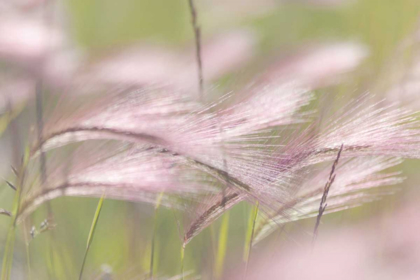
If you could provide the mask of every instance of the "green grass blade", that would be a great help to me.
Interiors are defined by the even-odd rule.
[[[2,267],[1,280],[6,280],[10,279],[11,269],[12,271],[13,256],[15,239],[16,231],[16,219],[19,207],[21,189],[18,187],[14,198],[13,205],[12,218],[8,232],[4,254]]]
[[[228,237],[229,221],[229,213],[225,213],[223,217],[222,223],[219,234],[218,247],[215,266],[215,277],[216,279],[220,279],[223,273],[224,262],[226,254],[226,250]]]
[[[86,248],[82,264],[79,276],[79,280],[83,279],[82,278],[85,265],[87,258],[88,253],[94,236],[95,231],[99,218],[100,214],[103,204],[105,198],[105,194],[103,194],[98,203],[97,207],[92,223],[90,231],[88,236]]]
[[[253,208],[249,216],[248,225],[248,230],[247,230],[245,243],[244,250],[245,272],[245,275],[247,275],[248,264],[249,262],[254,236],[256,221],[258,216],[259,208],[259,204],[258,200],[256,204]]]
[[[183,244],[181,248],[181,279],[183,280],[184,278],[184,265],[185,249],[185,245],[187,244]]]
[[[151,248],[150,263],[150,267],[149,278],[153,280],[154,266],[155,252],[157,225],[158,212],[161,202],[163,196],[163,192],[161,192],[156,201],[155,210],[155,218],[153,228],[152,239]]]
[[[16,229],[14,225],[12,224],[9,229],[7,237],[3,260],[1,278],[1,280],[9,280],[12,268],[13,255],[15,239],[15,233]]]
[[[12,218],[8,232],[2,265],[1,280],[9,280],[10,278],[12,268],[13,260],[14,247],[16,231],[17,218],[19,213],[20,203],[20,198],[22,190],[21,190],[23,182],[24,172],[28,163],[29,159],[29,146],[26,147],[21,168],[19,170],[18,183],[16,187],[16,191],[13,202]]]

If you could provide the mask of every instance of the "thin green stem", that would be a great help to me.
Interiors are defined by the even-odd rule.
[[[1,280],[9,280],[10,278],[12,268],[13,260],[14,247],[16,231],[16,226],[17,216],[19,209],[20,202],[21,188],[22,179],[20,179],[17,188],[13,203],[12,219],[10,225],[8,232],[4,254],[2,267]],[[22,172],[19,173],[22,174]],[[23,177],[23,175],[20,176]]]
[[[26,147],[22,163],[19,169],[18,174],[18,183],[16,186],[16,190],[13,202],[12,211],[12,218],[8,232],[2,265],[1,280],[9,280],[11,274],[13,262],[13,258],[15,238],[16,234],[17,220],[20,208],[21,197],[22,189],[26,167],[29,160],[29,149],[30,148]]]
[[[92,223],[88,238],[85,252],[79,276],[79,280],[83,279],[82,278],[85,265],[87,258],[88,253],[94,236],[95,231],[99,218],[100,214],[103,204],[105,196],[105,194],[103,194],[98,203],[97,207]]]
[[[158,212],[161,202],[163,195],[163,191],[157,198],[155,207],[153,232],[152,235],[151,251],[150,264],[150,271],[149,273],[150,279],[153,279],[154,268],[155,248],[156,236],[157,228],[157,224]]]
[[[216,258],[215,269],[215,277],[216,279],[220,279],[223,273],[224,262],[226,254],[226,250],[228,237],[229,221],[229,214],[227,211],[223,217],[222,224],[219,232],[218,249]]]
[[[185,250],[185,246],[187,245],[183,244],[181,248],[181,280],[184,280],[184,264]]]
[[[11,271],[12,267],[13,256],[15,237],[15,233],[16,229],[14,223],[14,221],[12,221],[8,232],[4,254],[2,268],[1,280],[9,280],[10,278]]]
[[[246,239],[244,254],[245,266],[245,277],[246,279],[249,264],[254,236],[256,221],[258,216],[259,208],[259,203],[258,200],[256,204],[253,208],[251,212],[249,217],[248,228]]]

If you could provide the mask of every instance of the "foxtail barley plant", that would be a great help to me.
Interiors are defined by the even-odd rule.
[[[232,211],[243,206],[246,218],[242,247],[244,268],[241,272],[246,279],[254,258],[253,250],[283,225],[308,218],[316,218],[313,225],[313,244],[322,232],[320,225],[324,215],[364,205],[396,193],[404,178],[397,168],[405,159],[420,159],[420,125],[417,114],[367,93],[359,95],[338,110],[325,111],[320,105],[321,98],[316,86],[305,81],[305,77],[296,77],[291,81],[252,82],[237,93],[231,91],[216,97],[207,82],[199,8],[193,0],[186,0],[190,17],[195,49],[197,86],[195,90],[181,89],[164,84],[150,85],[104,84],[100,90],[92,86],[93,94],[82,98],[77,93],[81,86],[76,84],[65,87],[68,94],[54,96],[43,77],[36,75],[34,117],[29,120],[31,128],[25,132],[26,138],[15,135],[14,142],[24,139],[25,151],[16,153],[10,177],[4,182],[15,195],[11,209],[0,209],[0,214],[11,221],[3,251],[2,280],[11,279],[16,248],[22,247],[17,241],[21,229],[26,241],[27,279],[34,273],[31,245],[48,237],[50,256],[54,256],[60,245],[55,232],[61,225],[55,223],[53,201],[63,197],[99,197],[96,212],[86,213],[92,221],[78,271],[79,279],[94,279],[88,276],[89,258],[94,256],[91,247],[105,232],[99,230],[102,221],[106,221],[107,201],[118,200],[153,206],[153,228],[148,250],[144,255],[144,279],[201,279],[198,268],[211,270],[211,278],[220,279],[233,269],[227,265],[234,262],[228,258],[230,244],[242,240],[232,238]],[[157,251],[175,246],[162,240],[165,233],[160,230],[162,222],[177,226],[180,237],[175,254],[179,263],[176,274],[167,277],[160,272],[158,260],[168,257]],[[16,124],[19,107],[13,108],[1,118],[0,133]],[[209,246],[212,253],[192,252],[209,227],[213,235]],[[43,222],[36,228],[34,216],[46,204],[47,210]],[[51,271],[67,262],[64,252],[61,260],[49,265]],[[141,257],[135,256],[134,267],[141,267]],[[170,222],[165,214],[168,209],[172,212]],[[107,269],[101,276],[111,274]]]

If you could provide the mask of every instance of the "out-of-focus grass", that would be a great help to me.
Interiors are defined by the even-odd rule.
[[[380,82],[378,74],[399,43],[414,30],[420,10],[419,0],[360,0],[341,6],[329,8],[288,3],[271,10],[268,14],[245,17],[223,28],[247,27],[255,30],[260,40],[258,48],[259,52],[248,66],[222,79],[227,85],[230,81],[244,80],[257,74],[269,63],[273,56],[290,53],[301,44],[341,40],[356,40],[367,44],[371,55],[366,64],[370,70],[355,78],[355,85],[350,88],[330,88],[330,94],[347,94],[359,86],[364,86],[368,83]],[[111,267],[116,279],[131,279],[148,273],[151,250],[150,242],[154,226],[158,225],[155,238],[160,246],[154,246],[155,261],[153,274],[157,277],[179,275],[181,265],[180,251],[182,246],[173,212],[161,208],[157,219],[152,206],[118,201],[108,201],[96,230],[94,245],[90,250],[84,273],[89,280],[104,273],[100,267],[105,264]],[[169,45],[177,48],[194,44],[187,1],[179,0],[148,0],[98,1],[66,0],[70,13],[70,31],[81,44],[93,53],[145,40]],[[41,234],[31,241],[28,248],[31,263],[32,279],[53,279],[55,274],[64,279],[77,279],[80,262],[86,247],[86,241],[97,199],[63,197],[51,202],[56,225],[55,234],[57,247],[47,253],[48,234]],[[214,224],[214,231],[220,233],[217,255],[213,257],[208,228],[185,248],[184,271],[203,272],[203,279],[209,279],[214,266],[220,270],[234,259],[240,260],[246,233],[248,211],[243,211],[240,205],[229,211],[230,219],[226,217]],[[376,209],[383,208],[384,203],[376,203],[353,210],[325,217],[325,221],[338,224],[343,219],[349,220],[362,218]],[[17,241],[15,253],[15,270],[26,270],[24,243]],[[206,30],[206,21],[217,20],[216,15],[208,16],[206,10],[199,10],[205,20],[201,21],[204,41],[218,30]],[[0,216],[0,243],[6,244],[5,238],[9,221],[6,217]],[[1,190],[0,207],[10,207],[11,192]],[[32,217],[32,224],[37,225],[46,217],[41,207]],[[419,164],[412,162],[404,164],[404,169],[415,175]],[[313,225],[313,219],[288,226],[286,230]],[[21,231],[17,236],[17,240],[23,240]],[[58,259],[62,260],[61,264],[53,263]],[[48,263],[53,273],[48,273]],[[6,247],[1,246],[1,255]],[[387,203],[393,202],[388,198]]]
[[[184,42],[188,39],[193,38],[189,28],[189,16],[188,7],[186,1],[180,0],[164,1],[166,0],[131,0],[115,1],[109,0],[101,1],[89,0],[87,1],[78,0],[74,1],[66,1],[72,13],[72,17],[71,21],[75,37],[84,45],[90,48],[100,48],[131,43],[141,39],[146,39],[169,44]]]

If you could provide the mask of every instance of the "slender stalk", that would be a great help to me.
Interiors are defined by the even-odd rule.
[[[152,235],[151,251],[150,262],[150,270],[149,275],[151,280],[153,277],[154,264],[154,260],[155,254],[154,256],[156,238],[157,226],[158,211],[160,206],[163,195],[163,192],[158,196],[155,207],[153,232]]]
[[[21,191],[23,183],[24,177],[24,171],[26,164],[27,157],[25,155],[24,161],[19,171],[18,182],[17,187],[16,185],[16,190],[13,203],[12,218],[8,232],[4,254],[2,267],[1,280],[9,280],[10,278],[12,268],[13,260],[14,247],[16,231],[17,219],[20,206],[20,201]]]
[[[336,167],[340,158],[342,150],[343,150],[343,144],[342,144],[339,151],[338,152],[336,159],[333,164],[332,167],[329,177],[325,186],[324,189],[319,208],[319,211],[314,229],[312,242],[312,246],[314,246],[318,234],[318,230],[322,216],[328,204],[326,202],[330,188],[333,183],[335,179],[336,174],[335,173]]]
[[[12,267],[15,238],[16,230],[16,215],[17,211],[13,211],[13,218],[10,224],[7,237],[5,251],[4,249],[4,254],[2,267],[1,280],[9,280],[10,278]],[[18,209],[19,199],[20,201],[20,190],[18,190],[15,195],[13,206],[14,209]]]
[[[12,218],[10,224],[6,241],[6,246],[4,252],[3,262],[2,265],[1,280],[9,280],[11,274],[13,262],[13,258],[15,238],[16,234],[17,220],[20,208],[22,188],[24,181],[26,167],[29,160],[29,147],[26,147],[22,161],[19,169],[17,173],[18,174],[17,179],[18,183],[15,187],[16,189],[12,207],[12,211],[11,214]],[[12,134],[15,141],[19,140],[17,128],[14,128]],[[17,162],[18,153],[17,155],[17,148],[15,151],[15,159]]]
[[[95,231],[99,218],[100,214],[103,204],[105,196],[105,194],[103,194],[98,203],[97,207],[92,223],[88,238],[85,252],[79,276],[79,280],[83,279],[82,278],[85,265],[87,258],[88,253],[94,236]]]
[[[197,16],[197,12],[194,4],[194,0],[188,0],[190,11],[195,40],[196,58],[198,74],[199,92],[199,96],[202,101],[204,97],[204,83],[202,62],[201,47],[201,30],[198,24]]]
[[[250,258],[255,229],[256,221],[258,216],[259,208],[259,204],[258,200],[256,204],[253,208],[250,214],[248,224],[248,230],[247,232],[245,246],[244,251],[245,271],[245,277],[246,279],[248,268],[248,266]]]
[[[184,280],[184,264],[185,250],[186,244],[183,244],[181,248],[181,259],[180,257],[181,265],[181,279]]]
[[[154,252],[155,248],[156,230],[156,221],[154,221],[153,233],[152,235],[151,250],[150,263],[150,267],[149,278],[152,279],[153,279],[154,261]],[[155,214],[155,220],[157,215]],[[154,212],[156,213],[156,211]]]
[[[229,213],[225,213],[225,214],[223,218],[222,223],[219,234],[218,247],[215,266],[215,277],[216,279],[220,279],[223,273],[224,262],[226,254],[226,250],[228,237],[229,221]]]

